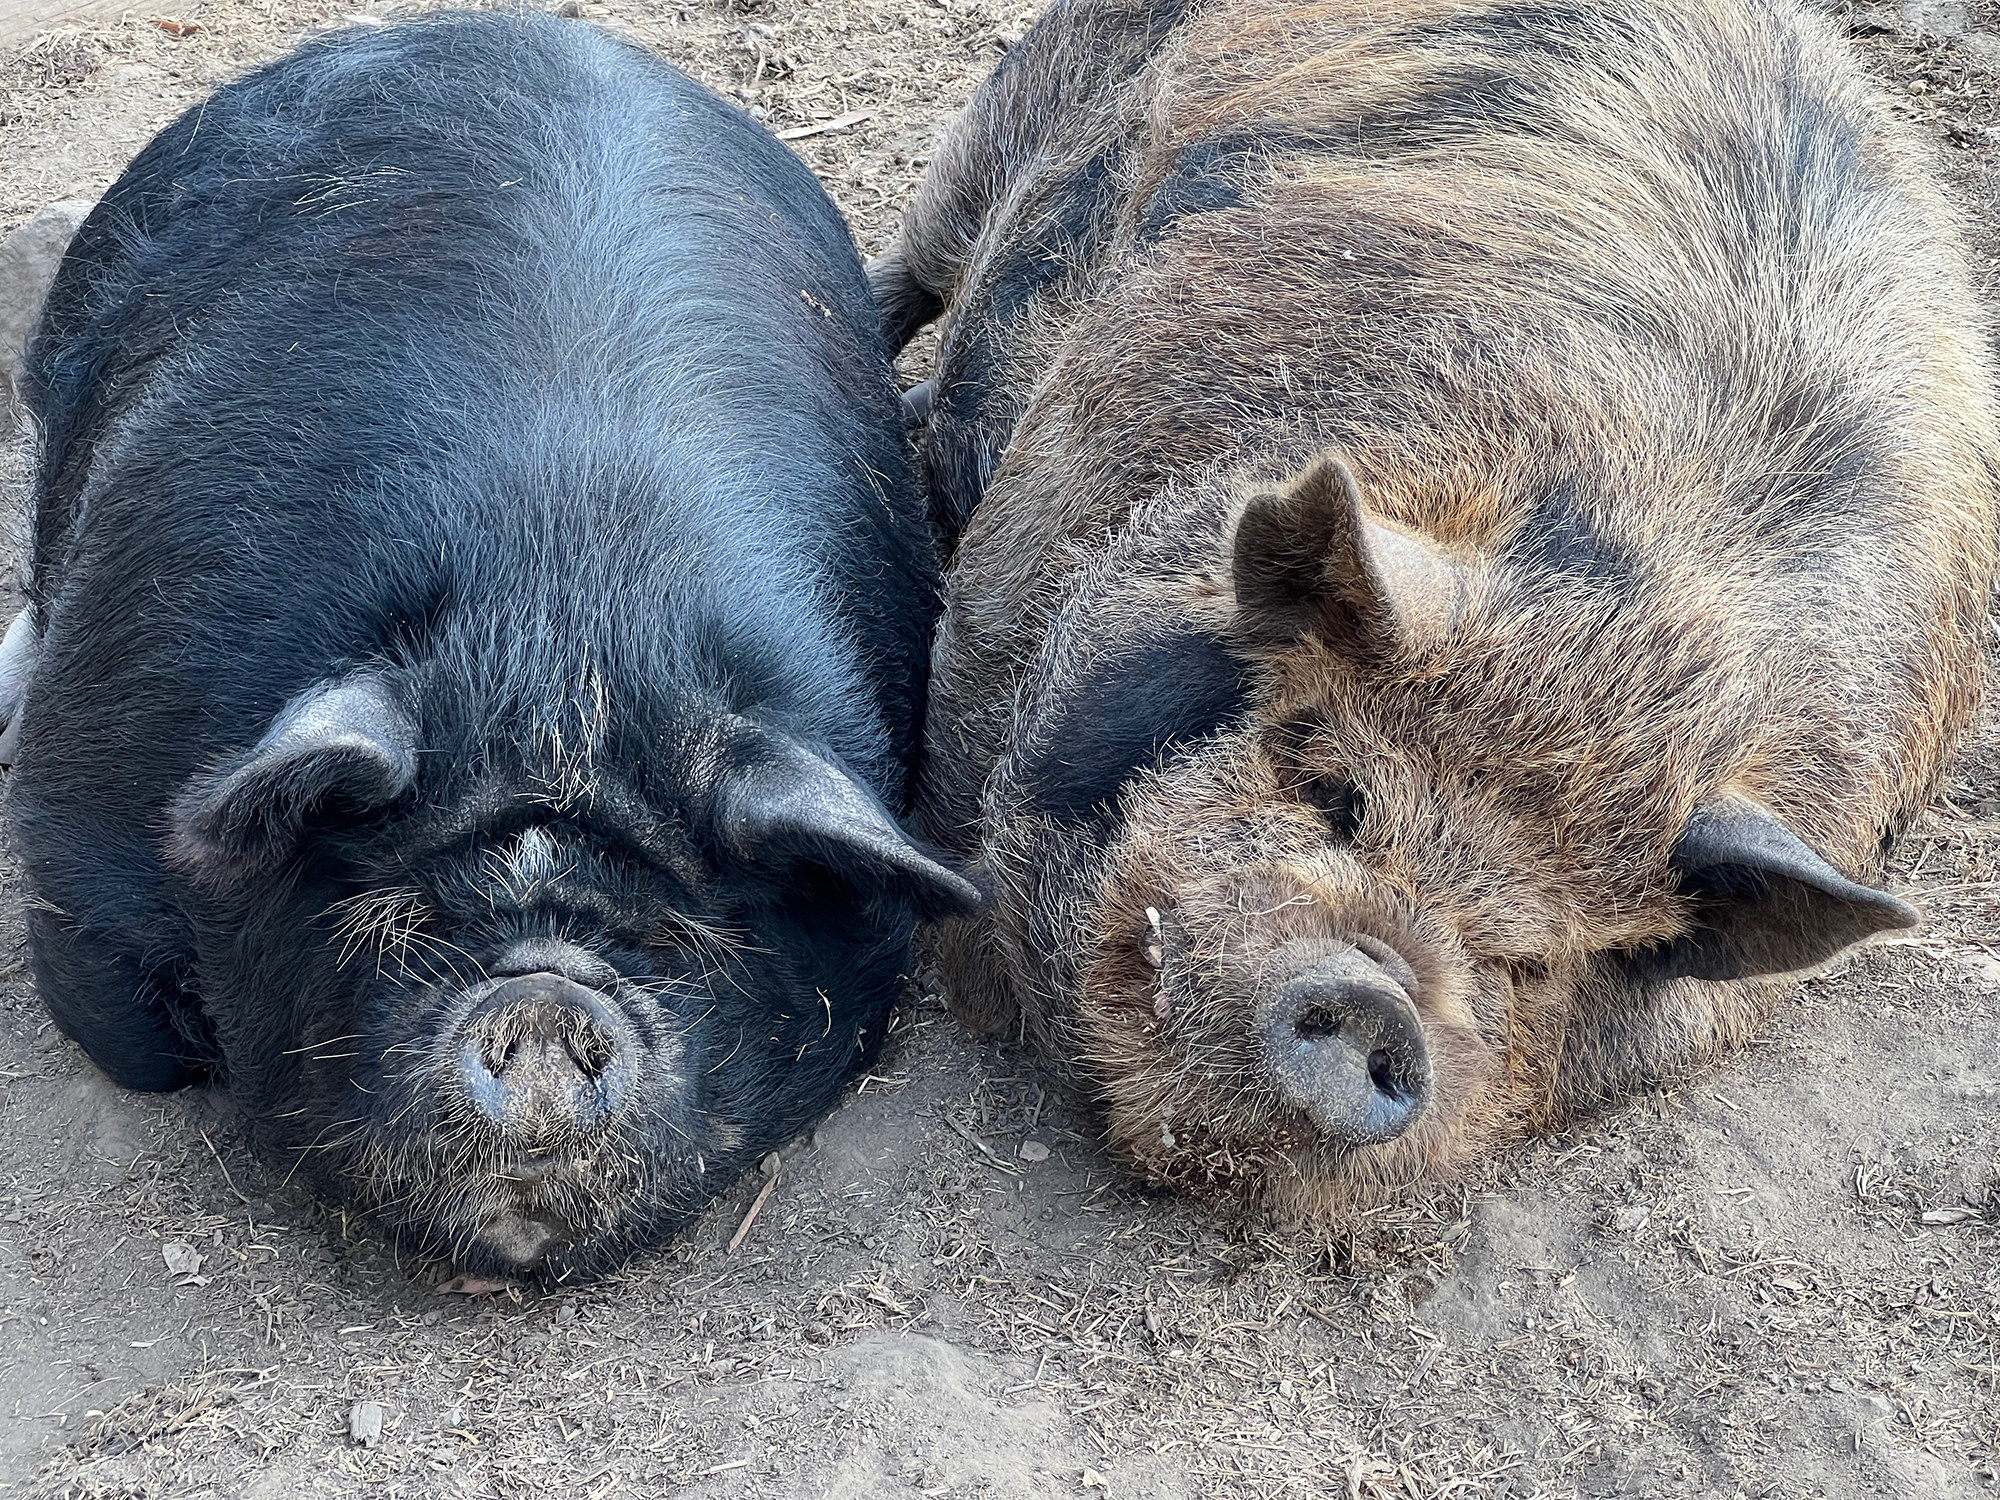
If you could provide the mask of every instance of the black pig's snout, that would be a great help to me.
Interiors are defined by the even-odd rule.
[[[475,1007],[462,1026],[457,1061],[460,1086],[475,1109],[517,1143],[531,1147],[589,1135],[606,1125],[631,1092],[634,1048],[627,1024],[600,992],[559,974],[536,972],[505,979]]]
[[[1377,1145],[1401,1136],[1422,1114],[1432,1095],[1432,1073],[1421,1022],[1408,990],[1413,977],[1397,957],[1385,950],[1376,957],[1358,947],[1344,946],[1331,950],[1319,949],[1270,987],[1258,1011],[1264,1056],[1280,1095],[1307,1113],[1332,1142],[1347,1146]]]

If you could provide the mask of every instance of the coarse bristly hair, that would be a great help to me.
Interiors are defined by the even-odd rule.
[[[197,105],[144,149],[86,222],[56,281],[28,363],[27,393],[40,427],[33,599],[46,637],[27,697],[11,807],[31,886],[35,978],[52,1015],[121,1084],[158,1090],[216,1075],[239,1097],[273,1158],[463,1266],[520,1269],[518,1249],[479,1238],[503,1198],[570,1229],[534,1266],[551,1278],[594,1271],[668,1232],[826,1105],[880,1041],[918,909],[902,890],[845,880],[831,853],[752,859],[716,799],[745,725],[851,775],[847,807],[903,808],[919,733],[938,577],[884,342],[846,227],[807,167],[753,121],[640,49],[554,17],[455,14],[322,36]],[[637,1103],[593,1141],[528,1142],[565,1159],[543,1188],[508,1185],[504,1153],[447,1084],[495,953],[552,943],[594,975],[634,1036]]]
[[[1712,982],[1659,963],[1707,920],[1674,852],[1704,807],[1756,808],[1849,880],[1869,880],[1929,796],[1974,708],[1995,551],[1996,438],[1985,337],[1951,213],[1841,41],[1803,8],[1738,0],[1059,2],[997,70],[935,155],[896,249],[870,270],[892,337],[946,310],[927,446],[934,512],[954,525],[919,811],[933,837],[984,862],[997,895],[990,918],[941,927],[934,950],[960,1015],[1023,1033],[1102,1110],[1113,1144],[1151,1180],[1326,1215],[1450,1173],[1481,1151],[1692,1067],[1747,1035],[1786,987],[1779,973]],[[1250,995],[1279,945],[1329,931],[1366,934],[1407,957],[1437,1086],[1424,1117],[1389,1144],[1336,1147],[1276,1093],[1256,1056]],[[1243,586],[1246,535],[1280,571],[1329,566],[1270,519],[1321,514],[1350,475],[1356,525],[1414,568],[1368,633],[1343,599],[1355,578],[1322,576],[1312,619]],[[1877,926],[1908,920],[1886,895]]]

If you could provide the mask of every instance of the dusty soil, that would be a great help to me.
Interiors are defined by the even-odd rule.
[[[1330,1240],[1302,1239],[1136,1195],[1018,1055],[963,1037],[932,996],[903,1011],[886,1060],[821,1127],[785,1150],[775,1187],[734,1254],[727,1247],[762,1184],[746,1182],[691,1233],[600,1285],[542,1296],[521,1288],[441,1290],[445,1269],[407,1263],[249,1158],[226,1099],[123,1095],[51,1031],[24,976],[16,868],[0,870],[0,1492],[55,1496],[1162,1496],[1994,1496],[2000,1481],[2000,726],[1991,716],[1945,802],[1910,842],[1900,877],[1928,906],[1931,928],[1807,986],[1756,1047],[1694,1082],[1515,1153],[1457,1194],[1377,1216]],[[865,252],[881,248],[937,129],[1032,16],[991,0],[771,0],[620,3],[582,8],[748,103],[794,140],[851,217]],[[174,36],[141,9],[113,27],[46,33],[0,61],[0,231],[54,199],[98,193],[148,135],[205,92],[320,25],[369,22],[322,0],[212,0],[161,13],[201,29]],[[2000,14],[1948,0],[1844,13],[1859,48],[1931,139],[1951,187],[1975,217],[1981,267],[2000,267]]]

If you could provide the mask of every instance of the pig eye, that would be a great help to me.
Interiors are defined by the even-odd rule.
[[[1324,816],[1337,840],[1351,841],[1356,837],[1366,813],[1366,799],[1362,790],[1344,777],[1314,777],[1304,788],[1304,798]]]

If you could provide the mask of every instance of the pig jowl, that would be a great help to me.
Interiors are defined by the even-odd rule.
[[[939,927],[934,952],[955,1008],[972,1022],[1020,1032],[1100,1109],[1115,1147],[1153,1181],[1325,1215],[1448,1176],[1485,1150],[1696,1066],[1751,1033],[1793,977],[1918,914],[1879,885],[1884,859],[1931,795],[1977,702],[2000,465],[1983,332],[1951,215],[1842,42],[1803,8],[1719,0],[1555,6],[1506,0],[1381,4],[1059,2],[990,79],[935,155],[895,250],[870,269],[891,337],[944,310],[925,441],[934,512],[954,529],[919,799],[921,825],[991,878],[991,913]]]
[[[86,222],[55,281],[24,381],[39,428],[32,604],[0,652],[35,979],[50,1013],[114,1080],[138,1089],[226,1083],[273,1163],[466,1269],[586,1275],[673,1231],[751,1161],[822,1109],[879,1043],[919,913],[963,906],[975,893],[898,828],[919,726],[938,580],[887,357],[847,231],[807,169],[751,121],[649,56],[579,24],[467,14],[327,37],[227,88],[149,144]]]

